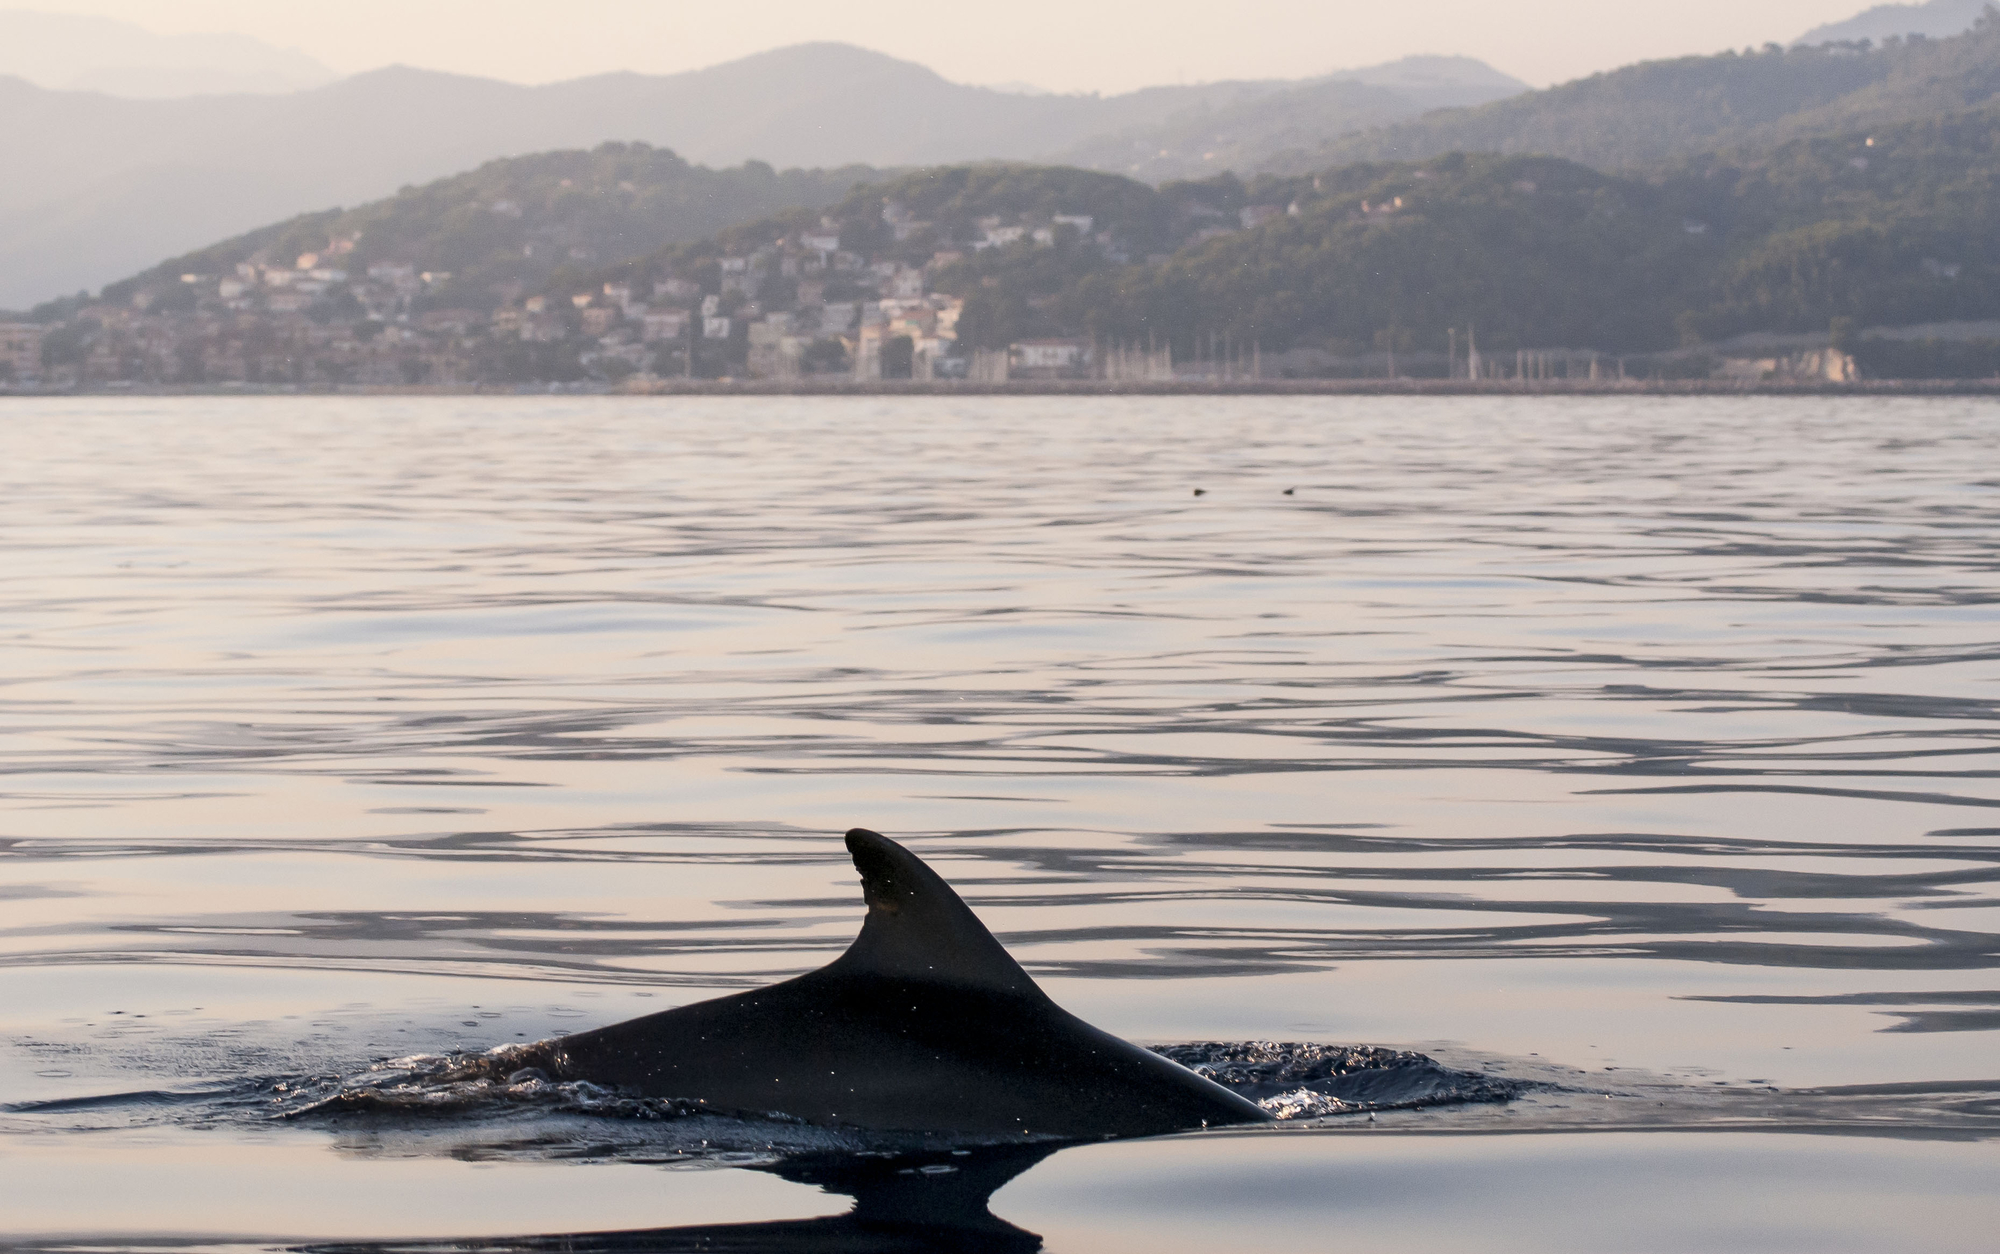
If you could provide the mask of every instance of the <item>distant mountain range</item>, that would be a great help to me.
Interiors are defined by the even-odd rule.
[[[1646,169],[1691,154],[1729,149],[1764,150],[1801,136],[1897,124],[1979,106],[2000,94],[2000,20],[1986,19],[1968,33],[1945,39],[1919,39],[1868,48],[1829,44],[1648,62],[1474,108],[1442,110],[1273,157],[1263,167],[1274,172],[1307,172],[1356,161],[1423,160],[1453,151],[1560,156],[1607,171]]]
[[[1448,108],[1323,144],[1324,164],[1162,182],[1064,165],[995,162],[778,171],[760,160],[718,170],[636,141],[502,159],[348,210],[299,215],[155,266],[90,298],[54,301],[35,309],[51,374],[85,381],[222,382],[608,381],[667,362],[698,373],[769,372],[773,357],[870,369],[864,339],[901,338],[902,370],[914,371],[917,339],[956,355],[1056,336],[1225,358],[1282,352],[1292,370],[1380,369],[1406,348],[1444,360],[1461,328],[1498,353],[1556,346],[1653,358],[1645,369],[1707,372],[1702,346],[1744,336],[1849,346],[1877,373],[1980,378],[2000,366],[2000,206],[2000,18],[1954,37],[1818,44],[1650,63],[1472,108]],[[956,141],[990,153],[1090,119],[1122,119],[1117,143],[1235,142],[1244,158],[1318,107],[1337,120],[1376,105],[1387,86],[1355,75],[1290,85],[1228,84],[1111,98],[1026,96],[946,85],[926,72],[850,48],[799,48],[697,76],[710,90],[689,99],[710,152],[775,143],[814,100],[831,132],[865,139],[881,97],[906,88],[964,112],[874,134],[907,160]],[[181,103],[218,128],[239,116],[236,144],[288,169],[350,171],[369,161],[435,159],[491,138],[479,106],[534,143],[590,114],[563,102],[617,100],[643,121],[680,82],[621,76],[534,90],[400,70],[285,99],[336,112],[283,115],[319,140],[308,144],[238,98]],[[746,98],[748,74],[833,62],[880,74],[878,91],[802,80],[792,97]],[[1481,91],[1470,66],[1437,58],[1382,72],[1428,76],[1433,90]],[[132,136],[106,123],[101,142],[170,144],[172,129]]]
[[[846,45],[810,43],[667,77],[616,73],[535,88],[400,67],[284,96],[214,96],[144,102],[41,88],[15,77],[0,82],[0,306],[23,305],[130,273],[155,260],[307,210],[366,201],[505,156],[637,139],[709,165],[759,159],[777,166],[916,165],[958,160],[1050,157],[1101,135],[1120,153],[1140,136],[1153,152],[1187,148],[1182,132],[1203,115],[1228,117],[1259,95],[1272,101],[1263,133],[1295,143],[1444,105],[1513,94],[1526,86],[1472,60],[1428,58],[1307,82],[1159,87],[1117,96],[1035,95],[954,84],[921,66]],[[1300,130],[1292,103],[1317,100],[1304,115],[1333,131]],[[1255,150],[1256,123],[1232,123],[1243,151]],[[1210,169],[1196,151],[1182,165]]]
[[[99,92],[120,97],[153,98],[245,92],[280,93],[310,89],[336,80],[337,73],[299,50],[278,48],[246,36],[234,34],[159,35],[140,26],[104,17],[0,9],[0,75],[17,76],[44,88]]]
[[[1870,40],[1877,42],[1894,37],[1922,36],[1928,38],[1945,38],[1961,34],[1970,29],[1989,5],[1992,0],[1928,0],[1924,3],[1879,4],[1849,19],[1816,27],[1795,41],[1798,46],[1832,42]]]
[[[1877,377],[1988,377],[2000,364],[2000,204],[2000,100],[1981,107],[1887,127],[1797,139],[1746,161],[1711,155],[1632,179],[1551,157],[1451,154],[1420,163],[1359,163],[1312,174],[1149,184],[1075,167],[996,163],[928,167],[830,195],[835,180],[776,174],[761,164],[714,172],[632,144],[507,160],[343,214],[307,216],[172,262],[105,290],[99,302],[41,309],[50,374],[96,383],[343,383],[615,381],[637,371],[769,377],[789,350],[803,370],[862,369],[871,325],[888,370],[886,337],[905,336],[900,372],[912,371],[918,339],[969,368],[968,353],[1057,337],[1226,359],[1265,355],[1281,370],[1380,372],[1389,353],[1428,353],[1431,374],[1473,333],[1488,353],[1633,354],[1644,371],[1708,374],[1718,340],[1848,346]],[[816,197],[821,206],[744,219],[697,240],[689,225]]]
[[[1643,63],[1538,92],[1469,58],[1422,57],[1295,82],[1232,82],[1152,88],[1115,96],[1038,94],[950,83],[924,67],[840,43],[797,45],[694,72],[663,76],[614,74],[537,87],[403,68],[382,69],[303,92],[139,101],[0,80],[0,308],[24,306],[130,274],[164,258],[310,211],[361,204],[505,157],[639,140],[698,165],[727,166],[753,159],[781,168],[914,167],[969,160],[1050,160],[1157,182],[1231,172],[1303,174],[1358,161],[1426,160],[1451,151],[1555,155],[1611,172],[1659,171],[1700,154],[1764,152],[1797,137],[1884,126],[1974,108],[2000,95],[2000,22],[1988,20],[1959,37],[1899,39],[1871,47],[1836,42]],[[1854,21],[1951,22],[1961,0],[1936,0],[1884,18],[1874,9]],[[824,180],[800,176],[782,186],[818,189]]]

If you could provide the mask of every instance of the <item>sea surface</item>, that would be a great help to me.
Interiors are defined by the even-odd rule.
[[[1784,1251],[1993,1249],[2000,1208],[2000,404],[1980,399],[1600,398],[123,398],[0,402],[0,1250],[319,1250]],[[1076,1147],[982,1150],[907,1162],[796,1127],[692,1124],[608,1094],[476,1078],[478,1054],[789,977],[835,958],[864,912],[841,831],[875,827],[927,858],[1064,1007],[1142,1044],[1391,1047],[1498,1090],[1299,1110],[1275,1126]]]

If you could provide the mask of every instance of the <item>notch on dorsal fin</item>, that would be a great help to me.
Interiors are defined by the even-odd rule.
[[[862,879],[868,912],[857,940],[826,970],[843,974],[922,980],[1039,998],[1044,996],[1033,981],[942,878],[905,848],[873,831],[856,828],[846,834],[846,843]]]

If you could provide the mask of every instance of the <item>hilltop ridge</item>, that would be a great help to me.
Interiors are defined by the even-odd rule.
[[[1472,342],[1518,371],[1559,353],[1570,368],[1705,374],[1714,364],[1704,345],[1746,336],[1814,350],[1816,378],[1852,378],[1848,354],[1904,377],[2000,370],[2000,206],[2000,100],[1892,127],[1808,136],[1763,153],[1707,153],[1634,179],[1547,155],[1449,154],[1421,162],[1355,163],[1301,176],[1216,177],[1153,186],[1110,173],[1012,162],[930,167],[835,189],[860,172],[707,171],[660,151],[625,144],[505,162],[340,215],[310,216],[175,262],[39,316],[51,326],[43,359],[60,378],[306,385],[615,382],[627,378],[1008,379],[1116,369],[1102,378],[1171,379],[1177,362],[1264,378],[1473,370]],[[699,234],[693,229],[762,198],[794,205]]]
[[[1094,136],[1054,153],[1052,160],[1116,172],[1153,182],[1203,177],[1225,170],[1245,172],[1263,169],[1274,155],[1416,115],[1419,100],[1430,109],[1471,106],[1528,93],[1528,85],[1469,57],[1413,56],[1375,67],[1324,75],[1297,84],[1245,83],[1229,99],[1209,95],[1176,108],[1167,118]]]
[[[1815,27],[1793,42],[1794,46],[1867,40],[1875,42],[1915,35],[1930,38],[1948,38],[1968,31],[1991,4],[1991,0],[1927,0],[1922,3],[1888,3],[1876,5],[1850,18]]]
[[[1946,39],[1911,39],[1880,46],[1827,44],[1646,62],[1475,108],[1445,110],[1278,155],[1262,168],[1291,174],[1363,160],[1423,160],[1452,151],[1556,155],[1606,170],[1640,170],[1694,152],[1772,147],[1797,137],[1839,129],[1894,124],[1978,106],[2000,94],[2000,21],[1989,16],[1965,34]]]
[[[0,76],[15,76],[49,89],[94,92],[129,98],[166,98],[199,94],[282,93],[308,89],[336,80],[338,74],[298,49],[275,47],[239,33],[162,35],[135,24],[107,17],[20,9],[0,9]]]
[[[1158,87],[1116,96],[1023,94],[951,83],[926,67],[850,45],[813,42],[673,75],[613,73],[535,87],[394,66],[289,95],[139,101],[39,88],[24,80],[0,81],[0,223],[0,305],[23,305],[116,279],[156,260],[299,212],[364,202],[498,158],[617,141],[642,141],[710,166],[758,160],[782,167],[885,166],[1044,156],[1104,133],[1156,125],[1192,108],[1225,108],[1249,92],[1282,90],[1290,84],[1205,84]],[[1480,90],[1505,94],[1507,79],[1488,69],[1457,66],[1458,74],[1401,74],[1369,87],[1371,111],[1351,124],[1410,115]]]

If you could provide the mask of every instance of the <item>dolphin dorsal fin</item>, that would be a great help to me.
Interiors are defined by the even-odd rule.
[[[938,874],[900,845],[873,831],[857,828],[846,833],[846,844],[862,879],[868,910],[861,932],[842,957],[826,969],[845,975],[864,975],[929,981],[1045,999],[1037,985]]]

